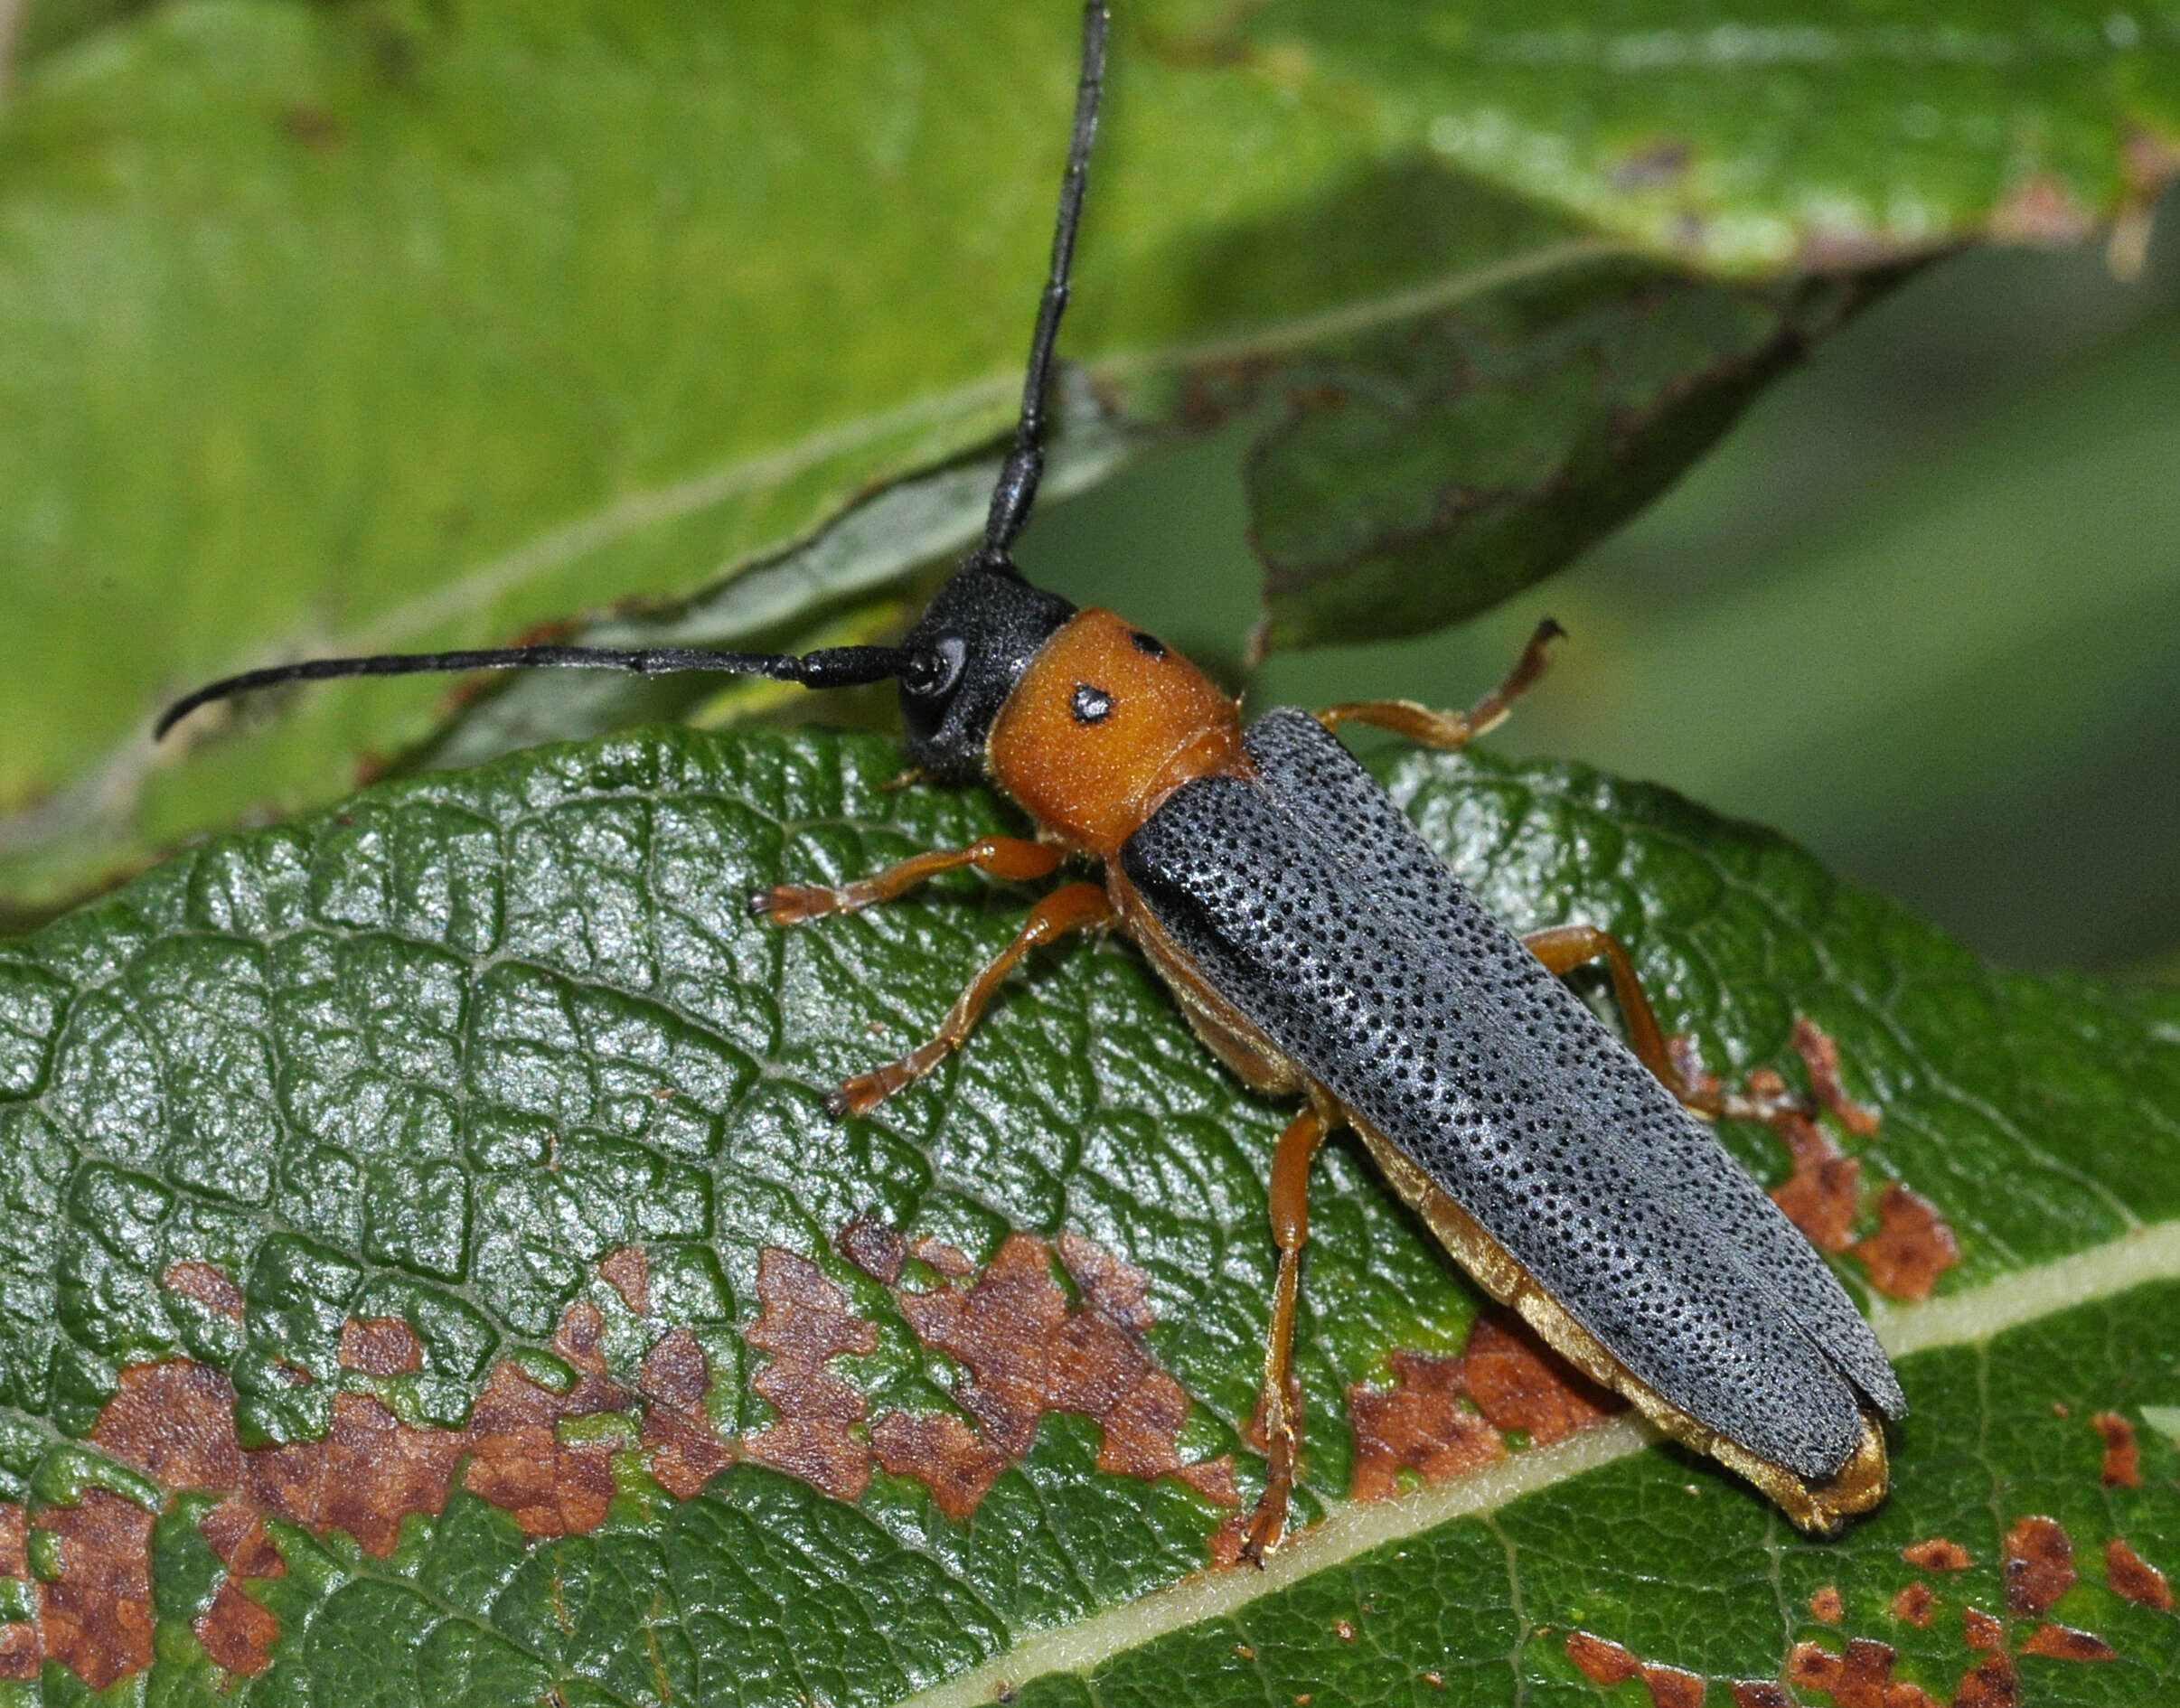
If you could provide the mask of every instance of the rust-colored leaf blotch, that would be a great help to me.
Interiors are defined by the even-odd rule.
[[[1045,1412],[1087,1416],[1100,1426],[1099,1469],[1142,1478],[1177,1477],[1218,1505],[1238,1501],[1229,1460],[1184,1462],[1177,1441],[1190,1407],[1187,1393],[1151,1356],[1140,1337],[1151,1319],[1141,1273],[1077,1235],[1063,1235],[1058,1254],[1084,1297],[1076,1309],[1052,1272],[1053,1253],[1039,1239],[1015,1233],[971,1283],[896,1292],[897,1305],[923,1345],[955,1359],[969,1374],[957,1396],[976,1429],[950,1415],[886,1414],[872,1426],[872,1442],[888,1471],[924,1482],[943,1511],[956,1519],[971,1513],[1001,1472],[1029,1451]],[[910,1252],[945,1274],[918,1241]]]
[[[1892,1677],[1898,1655],[1890,1646],[1869,1639],[1850,1638],[1843,1654],[1836,1655],[1816,1643],[1799,1643],[1789,1653],[1787,1678],[1798,1690],[1828,1695],[1837,1708],[1939,1708],[1939,1704],[1918,1685]]]
[[[871,1355],[878,1344],[872,1325],[850,1313],[847,1296],[807,1259],[774,1246],[761,1253],[758,1277],[759,1317],[744,1336],[748,1347],[770,1356],[768,1364],[752,1380],[752,1387],[779,1412],[778,1421],[745,1441],[747,1456],[797,1478],[841,1500],[854,1501],[862,1496],[871,1475],[870,1449],[850,1431],[867,1416],[867,1403],[860,1393],[826,1365],[832,1357]]]
[[[212,1313],[236,1322],[244,1321],[246,1300],[240,1288],[219,1268],[195,1261],[172,1263],[161,1276],[162,1286],[180,1296],[193,1300]]]
[[[2003,1545],[2002,1580],[2008,1610],[2017,1616],[2040,1616],[2076,1583],[2071,1539],[2059,1522],[2043,1516],[2019,1518],[2008,1532]]]
[[[2147,1562],[2122,1539],[2115,1538],[2107,1543],[2104,1553],[2108,1587],[2125,1599],[2159,1611],[2170,1611],[2175,1604],[2175,1597],[2164,1573]]]
[[[1836,1585],[1824,1585],[1809,1598],[1808,1607],[1811,1617],[1820,1622],[1836,1625],[1843,1619],[1845,1611],[1842,1597]]]
[[[1926,1584],[1914,1581],[1898,1591],[1892,1600],[1890,1609],[1894,1618],[1919,1628],[1927,1628],[1933,1619],[1937,1598]]]
[[[1770,1124],[1789,1150],[1792,1171],[1770,1195],[1792,1224],[1819,1250],[1833,1253],[1846,1251],[1853,1243],[1853,1227],[1859,1213],[1861,1162],[1843,1155],[1813,1119],[1791,1110],[1777,1116]]]
[[[1480,1411],[1470,1409],[1464,1359],[1395,1351],[1389,1358],[1395,1385],[1383,1390],[1358,1384],[1348,1389],[1348,1410],[1356,1449],[1348,1496],[1355,1500],[1383,1499],[1397,1491],[1400,1472],[1407,1469],[1430,1483],[1469,1473],[1504,1456],[1505,1449],[1499,1432]]]
[[[38,1622],[46,1657],[69,1668],[87,1685],[96,1691],[149,1666],[152,1652],[153,1614],[149,1550],[154,1515],[125,1497],[96,1487],[86,1490],[76,1506],[49,1507],[37,1516],[36,1526],[60,1538],[60,1576],[39,1586]]]
[[[1865,1265],[1873,1286],[1889,1298],[1917,1301],[1930,1297],[1940,1277],[1958,1262],[1959,1254],[1957,1238],[1928,1201],[1896,1183],[1887,1183],[1877,1205],[1878,1232],[1852,1247],[1855,1255]]]
[[[350,1320],[343,1325],[338,1353],[341,1367],[373,1375],[388,1377],[418,1372],[422,1366],[422,1346],[411,1328],[399,1319],[380,1319],[368,1321]]]
[[[2139,1451],[2132,1424],[2124,1417],[2114,1412],[2100,1412],[2093,1416],[2091,1422],[2103,1441],[2105,1450],[2100,1480],[2108,1487],[2132,1487],[2140,1486]]]
[[[1635,1678],[1642,1679],[1655,1708],[1700,1708],[1707,1693],[1704,1677],[1673,1666],[1645,1663],[1621,1644],[1577,1629],[1567,1636],[1564,1648],[1573,1665],[1593,1684],[1606,1687]]]
[[[1593,1383],[1542,1345],[1527,1325],[1510,1312],[1491,1309],[1478,1317],[1461,1358],[1466,1388],[1487,1421],[1500,1431],[1524,1431],[1536,1445],[1549,1444],[1625,1409],[1625,1402]]]
[[[1929,1538],[1911,1544],[1903,1550],[1903,1559],[1924,1572],[1949,1572],[1967,1570],[1973,1563],[1968,1551],[1959,1544],[1940,1536]]]
[[[2105,1662],[2118,1658],[2114,1650],[2103,1639],[2091,1633],[2048,1622],[2040,1625],[2021,1646],[2022,1654],[2083,1663]]]

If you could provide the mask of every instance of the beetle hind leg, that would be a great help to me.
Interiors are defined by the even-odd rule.
[[[1512,671],[1491,691],[1464,713],[1436,710],[1412,700],[1379,700],[1341,703],[1323,709],[1315,715],[1325,729],[1336,731],[1343,723],[1356,723],[1381,728],[1427,747],[1453,752],[1505,720],[1515,700],[1533,685],[1549,662],[1549,644],[1565,633],[1557,623],[1547,617],[1537,624]]]
[[[1627,950],[1616,937],[1600,928],[1586,924],[1568,924],[1525,934],[1523,943],[1553,974],[1562,976],[1600,959],[1606,961],[1630,1050],[1691,1112],[1713,1118],[1722,1112],[1716,1084],[1690,1071],[1687,1059],[1664,1034]]]
[[[1312,1161],[1326,1131],[1326,1122],[1314,1106],[1302,1110],[1277,1143],[1272,1166],[1269,1196],[1270,1215],[1278,1260],[1258,1414],[1267,1455],[1265,1485],[1251,1520],[1240,1557],[1260,1566],[1284,1533],[1300,1452],[1299,1397],[1292,1370],[1292,1346],[1299,1294],[1301,1258],[1307,1238],[1307,1183]]]
[[[1038,902],[1014,939],[986,964],[963,992],[933,1038],[897,1060],[847,1080],[828,1102],[833,1115],[867,1114],[888,1096],[923,1077],[967,1039],[1000,984],[1029,951],[1069,933],[1108,924],[1114,914],[1105,889],[1094,883],[1077,881],[1052,892]]]

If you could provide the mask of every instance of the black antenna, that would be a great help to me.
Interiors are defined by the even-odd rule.
[[[155,739],[162,737],[180,720],[207,703],[289,682],[352,677],[463,672],[547,667],[622,671],[643,675],[696,672],[761,676],[815,689],[865,685],[901,674],[909,665],[908,654],[899,648],[860,646],[824,649],[801,655],[729,652],[688,648],[605,649],[559,645],[540,645],[512,648],[318,659],[246,671],[211,683],[177,700],[162,714],[155,727]]]
[[[1044,467],[1045,400],[1059,322],[1069,299],[1069,277],[1102,95],[1108,19],[1104,0],[1087,0],[1084,11],[1082,54],[1071,139],[1056,222],[1048,279],[1040,298],[1014,440],[991,497],[983,542],[968,559],[969,566],[1011,570],[1007,549],[1027,522]]]
[[[918,679],[940,668],[939,661],[898,648],[860,646],[825,649],[801,655],[728,652],[685,648],[614,649],[541,645],[510,648],[316,659],[241,672],[204,686],[170,705],[154,726],[156,739],[204,704],[287,683],[354,677],[465,672],[546,667],[621,671],[645,675],[693,672],[761,676],[814,689],[863,685],[897,676]],[[1014,441],[992,493],[983,540],[963,566],[1016,574],[1006,550],[1026,523],[1042,473],[1045,402],[1059,322],[1068,301],[1071,264],[1102,93],[1108,19],[1104,0],[1087,0],[1084,12],[1082,56],[1069,152],[1057,215],[1049,276],[1040,299]]]

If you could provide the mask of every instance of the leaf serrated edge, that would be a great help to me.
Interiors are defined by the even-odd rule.
[[[1575,1476],[1646,1450],[1661,1439],[1655,1431],[1624,1415],[1549,1447],[1513,1455],[1473,1474],[1380,1502],[1343,1505],[1283,1547],[1261,1571],[1215,1569],[1080,1621],[1035,1634],[1001,1656],[899,1702],[897,1708],[981,1708],[1038,1676],[1062,1672],[1087,1674],[1107,1660],[1178,1629],[1226,1615],[1317,1572],[1463,1516],[1489,1512]],[[1889,1355],[1896,1358],[1947,1347],[1979,1343],[2015,1328],[2157,1281],[2180,1280],[2180,1218],[2137,1229],[2118,1240],[2012,1274],[1972,1290],[1910,1306],[1881,1306],[1871,1312],[1872,1325]]]

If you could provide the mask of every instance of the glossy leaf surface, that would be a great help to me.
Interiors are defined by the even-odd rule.
[[[876,738],[674,733],[559,748],[363,793],[320,820],[211,842],[0,956],[1,1275],[3,1663],[27,1700],[77,1701],[80,1685],[294,1701],[366,1687],[385,1702],[888,1703],[937,1687],[973,1702],[1037,1673],[1029,1700],[1593,1700],[1566,1643],[1577,1628],[1649,1666],[1741,1682],[1822,1674],[1800,1642],[1883,1641],[1893,1677],[1943,1703],[1982,1661],[1962,1609],[1992,1614],[2020,1702],[2157,1702],[2175,1665],[2172,1616],[2106,1590],[2111,1539],[2169,1572],[2178,1545],[2170,1282],[2180,1271],[2180,1011],[2082,987],[2004,977],[1765,834],[1574,767],[1414,758],[1391,772],[1394,791],[1493,908],[1517,925],[1593,919],[1630,941],[1665,1015],[1729,1078],[1768,1065],[1799,1079],[1789,1033],[1806,1016],[1838,1042],[1847,1093],[1883,1115],[1875,1136],[1833,1135],[1862,1171],[1846,1277],[1867,1287],[1884,1180],[1912,1189],[1959,1242],[1931,1302],[1877,1308],[1917,1409],[1896,1442],[1893,1499],[1838,1547],[1804,1543],[1737,1482],[1605,1422],[1545,1447],[1492,1434],[1474,1471],[1371,1503],[1344,1499],[1367,1453],[1357,1400],[1470,1345],[1477,1297],[1344,1145],[1317,1177],[1301,1368],[1311,1429],[1305,1514],[1330,1514],[1266,1573],[1207,1570],[1221,1529],[1258,1474],[1245,1439],[1270,1268],[1261,1174],[1283,1112],[1238,1093],[1125,947],[1080,945],[1039,958],[958,1059],[864,1121],[829,1119],[824,1091],[925,1036],[1023,899],[953,880],[888,910],[776,934],[746,911],[753,886],[850,875],[1001,824],[984,796],[888,788],[898,751]],[[2000,1544],[2028,1516],[2064,1527],[2080,1583],[2010,1612]],[[2103,1487],[2109,1412],[2134,1438],[2138,1482]],[[1769,1181],[1787,1171],[1768,1131],[1729,1125],[1725,1138]],[[2091,1633],[2115,1660],[2046,1659],[2043,1625]],[[1921,1572],[1899,1550],[1940,1536],[1968,1551],[1963,1573]],[[1940,1601],[1925,1626],[1892,1610],[1917,1580]]]

